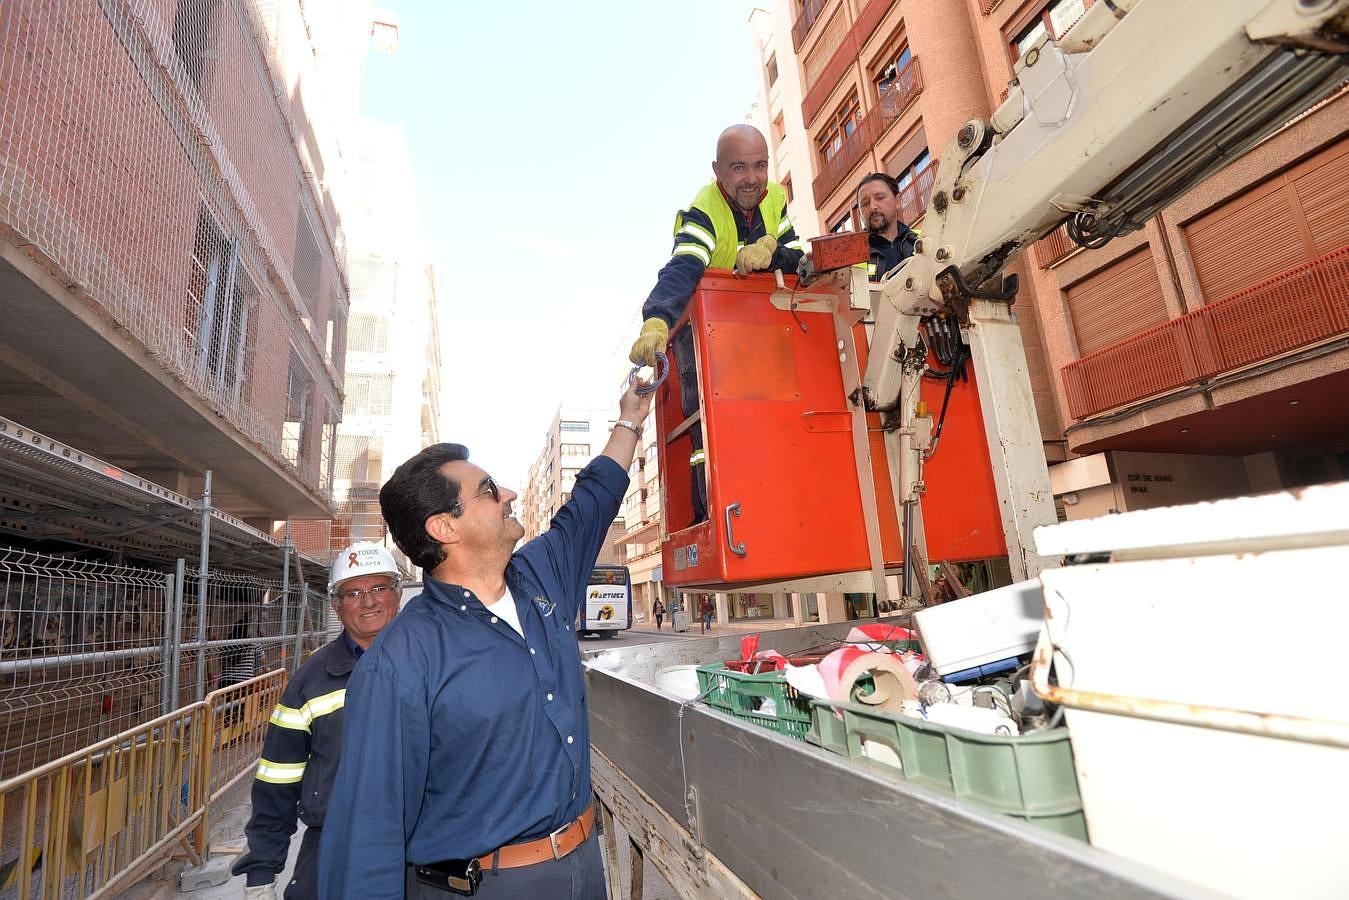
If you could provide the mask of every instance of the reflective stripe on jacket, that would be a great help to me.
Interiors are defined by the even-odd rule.
[[[673,232],[677,240],[682,232],[697,230],[703,235],[694,234],[710,252],[704,262],[707,267],[729,269],[734,266],[737,253],[743,243],[739,241],[735,214],[731,209],[718,183],[714,181],[699,190],[690,205],[691,209],[700,211],[710,220],[713,230],[710,241],[706,239],[706,229],[691,220],[686,211],[679,212],[676,216]],[[765,234],[779,238],[791,226],[785,215],[786,199],[785,191],[778,183],[768,182],[764,198],[760,201],[759,212],[763,220]]]

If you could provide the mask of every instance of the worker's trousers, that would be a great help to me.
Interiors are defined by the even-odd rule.
[[[677,331],[673,341],[673,350],[679,379],[682,410],[685,419],[699,410],[700,405],[693,331],[689,324]],[[691,493],[693,513],[692,525],[707,520],[707,467],[705,461],[695,463],[691,461]],[[692,443],[692,455],[705,459],[703,452],[703,436],[701,424],[688,430]]]
[[[301,839],[301,844],[291,878],[284,889],[283,894],[284,900],[315,900],[318,896],[318,868],[321,827],[307,827]]]

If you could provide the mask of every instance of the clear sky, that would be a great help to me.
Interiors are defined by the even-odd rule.
[[[438,270],[440,321],[444,337],[443,439],[468,444],[474,460],[509,485],[520,490],[559,403],[616,408],[628,347],[640,326],[639,309],[671,249],[673,216],[712,175],[710,167],[718,131],[743,119],[757,98],[760,75],[748,20],[751,0],[593,0],[478,3],[461,0],[388,0],[400,19],[398,55],[369,54],[361,99],[364,116],[403,122],[410,146],[430,260]]]

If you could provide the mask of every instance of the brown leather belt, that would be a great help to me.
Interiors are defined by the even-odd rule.
[[[594,810],[592,802],[578,818],[556,830],[547,836],[523,843],[503,846],[493,853],[483,855],[478,861],[484,872],[495,866],[504,869],[528,866],[542,862],[562,859],[582,845],[594,830]]]

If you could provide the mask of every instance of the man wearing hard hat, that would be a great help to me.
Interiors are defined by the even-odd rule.
[[[246,828],[248,850],[232,866],[233,875],[246,875],[245,897],[249,900],[274,900],[274,879],[284,869],[290,840],[300,820],[306,825],[293,876],[283,892],[286,900],[318,897],[319,838],[338,765],[343,729],[343,710],[347,681],[358,658],[368,649],[378,633],[397,615],[400,603],[400,571],[387,548],[360,541],[342,550],[332,565],[328,589],[334,611],[344,627],[342,634],[315,653],[294,673],[272,715],[252,790],[252,815]]]

